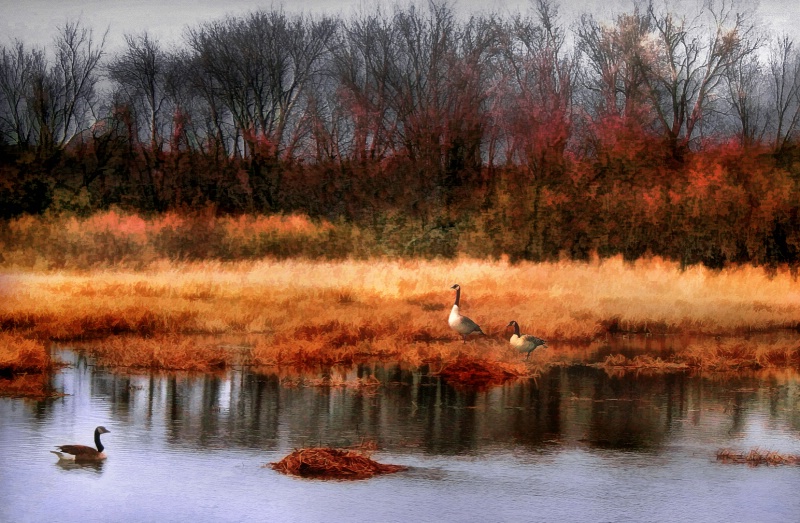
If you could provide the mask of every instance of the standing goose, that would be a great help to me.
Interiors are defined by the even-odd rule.
[[[485,334],[475,322],[469,318],[460,314],[459,309],[460,295],[461,289],[459,284],[455,284],[450,288],[456,290],[455,302],[451,310],[448,321],[449,326],[461,335],[465,344],[467,336],[473,332],[485,335]]]
[[[520,327],[516,321],[512,320],[507,326],[514,326],[514,334],[510,337],[510,345],[520,352],[526,352],[527,354],[525,359],[528,359],[532,351],[541,346],[546,348],[545,341],[535,336],[527,334],[520,335]]]
[[[94,440],[96,449],[89,446],[81,445],[64,445],[56,447],[59,451],[50,451],[57,455],[60,461],[97,461],[105,459],[104,447],[100,439],[100,435],[111,432],[102,426],[98,426],[94,432]]]

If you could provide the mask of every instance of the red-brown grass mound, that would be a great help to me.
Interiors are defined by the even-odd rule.
[[[800,455],[794,455],[784,454],[774,451],[763,451],[758,448],[755,448],[746,453],[734,451],[730,449],[722,449],[717,452],[717,460],[726,463],[744,463],[754,466],[763,464],[772,465],[782,465],[787,464],[800,465]]]
[[[114,367],[140,368],[171,371],[213,372],[230,367],[235,362],[235,353],[205,344],[195,338],[174,335],[172,336],[159,336],[152,338],[128,337],[111,337],[89,346],[92,353],[97,359],[99,364]]]
[[[10,374],[27,373],[40,373],[50,369],[51,361],[44,344],[35,340],[26,339],[19,335],[11,333],[0,333],[0,373]]]
[[[296,450],[278,462],[270,464],[273,469],[285,474],[320,479],[365,479],[381,474],[393,473],[406,470],[404,466],[379,463],[357,451],[320,447]]]
[[[44,344],[36,340],[27,339],[13,333],[0,332],[0,396],[22,397],[38,399],[58,395],[51,389],[49,377],[53,364]]]
[[[498,385],[523,375],[515,367],[501,362],[477,359],[466,356],[459,356],[455,362],[446,365],[439,373],[444,378],[451,384],[455,386],[472,387],[480,388],[492,385]]]

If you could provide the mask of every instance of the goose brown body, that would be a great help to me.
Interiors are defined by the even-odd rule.
[[[99,435],[111,432],[104,427],[100,426],[95,429],[94,438],[96,448],[84,445],[67,445],[57,446],[58,451],[50,451],[59,457],[59,460],[90,461],[96,461],[106,459],[107,455],[103,452],[104,448]]]

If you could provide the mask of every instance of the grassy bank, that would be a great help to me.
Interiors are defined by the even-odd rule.
[[[154,263],[142,270],[99,270],[87,272],[7,271],[0,276],[0,327],[35,340],[82,340],[117,336],[95,346],[105,363],[116,366],[194,370],[213,370],[231,365],[241,354],[185,339],[181,335],[252,335],[254,339],[246,354],[247,364],[277,366],[333,365],[380,359],[416,365],[433,362],[442,366],[465,354],[510,366],[511,372],[526,372],[520,356],[508,348],[506,324],[515,318],[526,332],[545,338],[552,347],[530,363],[562,362],[558,343],[603,343],[604,336],[634,333],[653,336],[691,335],[705,337],[706,342],[689,346],[672,360],[688,367],[719,368],[742,366],[798,367],[800,360],[797,343],[783,339],[778,343],[750,343],[741,336],[795,330],[800,316],[800,286],[789,273],[768,274],[752,266],[713,272],[699,267],[682,270],[676,265],[656,258],[629,264],[616,258],[590,263],[565,262],[537,264],[471,261],[315,261],[291,260],[229,263]],[[445,321],[455,294],[448,288],[455,282],[462,284],[462,311],[480,324],[488,336],[463,345]],[[607,366],[660,366],[659,362],[614,358]],[[571,363],[582,363],[577,352],[568,358]]]
[[[44,344],[40,341],[26,338],[14,333],[0,332],[0,396],[31,397],[41,398],[51,395],[49,383],[49,373],[53,368],[53,364]]]

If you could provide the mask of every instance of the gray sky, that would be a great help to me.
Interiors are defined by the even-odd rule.
[[[4,0],[0,0],[0,44],[7,45],[16,38],[33,45],[50,45],[57,26],[62,25],[65,21],[79,19],[100,34],[109,27],[108,51],[112,51],[122,44],[124,33],[139,33],[146,30],[166,44],[178,41],[185,27],[222,17],[228,14],[240,14],[259,8],[268,8],[272,2],[260,0]],[[800,39],[800,0],[760,0],[757,12],[766,26],[775,32],[787,32],[796,39]],[[632,0],[560,0],[562,17],[567,23],[580,13],[589,13],[605,19],[616,12],[629,10],[633,4]],[[288,12],[302,10],[308,12],[347,13],[359,5],[373,6],[376,0],[287,0],[282,3]],[[528,0],[454,0],[453,5],[463,12],[494,10],[502,13],[527,8]],[[681,0],[688,4],[697,4],[702,0]],[[748,6],[754,3],[744,1]],[[378,0],[387,3],[391,0]]]

